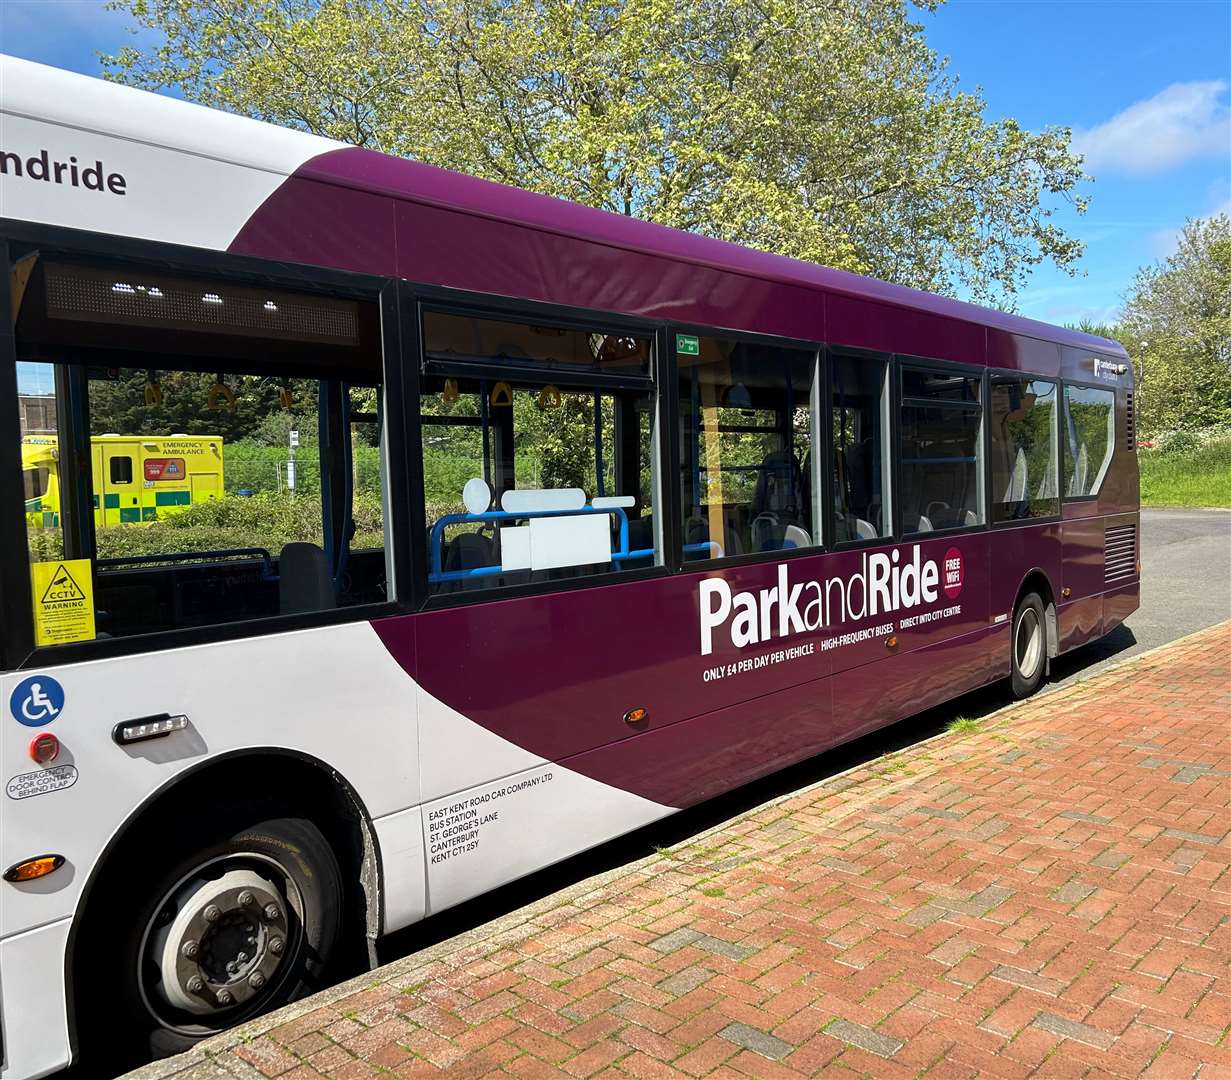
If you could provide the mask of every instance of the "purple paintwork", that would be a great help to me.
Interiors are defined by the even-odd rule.
[[[1027,573],[1042,572],[1056,597],[1061,643],[1066,649],[1107,631],[1137,607],[1136,581],[1103,595],[1102,550],[1105,515],[1137,512],[1137,458],[1119,445],[1098,500],[1066,504],[1062,522],[980,532],[923,543],[923,553],[939,559],[951,545],[961,549],[966,571],[958,616],[899,631],[895,648],[876,638],[710,682],[705,669],[885,620],[874,619],[735,651],[730,646],[701,657],[698,636],[698,585],[708,571],[432,611],[382,620],[374,626],[392,655],[427,691],[484,727],[544,758],[667,805],[684,806],[1008,674],[1008,623],[994,621],[1010,612]],[[420,283],[661,319],[1090,380],[1095,356],[1126,360],[1119,344],[992,310],[752,250],[363,150],[344,149],[313,159],[280,187],[237,235],[230,250],[264,257],[400,277]],[[792,579],[850,574],[863,553],[844,552],[789,559]],[[734,590],[774,586],[778,563],[770,561],[721,571]],[[626,709],[648,707],[651,720],[638,732],[621,722]],[[1131,382],[1116,391],[1119,431]],[[934,609],[957,603],[942,595]]]
[[[1039,353],[1063,344],[1120,358],[1126,355],[1118,343],[943,297],[767,253],[358,148],[346,148],[312,159],[266,201],[236,238],[231,250],[266,254],[275,242],[281,258],[399,275],[415,281],[653,317],[984,363],[991,352],[997,365],[1017,368],[1021,359],[1038,373],[1054,373],[1056,362],[1035,364]],[[828,326],[819,293],[834,300]]]

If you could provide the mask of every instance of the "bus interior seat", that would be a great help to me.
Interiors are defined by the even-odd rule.
[[[628,519],[629,551],[655,549],[655,541],[652,515]],[[652,565],[654,557],[652,555],[643,559],[633,560],[633,565]]]
[[[765,455],[758,472],[756,485],[749,513],[754,519],[765,513],[784,515],[793,521],[798,519],[801,506],[802,475],[799,463],[791,450],[778,450]]]
[[[323,550],[315,544],[293,541],[282,548],[279,558],[279,610],[281,614],[300,614],[336,608],[336,597],[328,561]]]
[[[799,525],[792,524],[787,526],[785,530],[783,547],[805,548],[811,546],[811,539],[809,533]]]
[[[835,516],[835,523],[838,541],[844,541],[874,539],[878,536],[875,526],[868,520],[852,515],[839,512]]]
[[[446,572],[456,572],[494,565],[498,561],[492,540],[477,529],[473,532],[461,532],[445,545],[443,567]],[[457,581],[450,583],[451,589],[462,588],[476,588],[491,584],[491,580],[485,581],[477,578],[472,581]]]
[[[930,518],[926,514],[919,517],[916,531],[922,533],[934,531],[934,527]]]
[[[698,553],[693,557],[699,558],[714,557],[728,557],[744,554],[744,548],[739,531],[732,521],[732,511],[724,511],[723,518],[724,522],[722,546],[723,550],[717,553],[711,552],[709,556]],[[685,544],[698,544],[713,540],[710,529],[708,515],[695,511],[685,524]]]

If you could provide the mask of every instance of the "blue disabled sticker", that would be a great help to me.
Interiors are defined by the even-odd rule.
[[[35,675],[27,678],[16,686],[10,698],[10,709],[15,719],[24,726],[35,727],[46,725],[58,717],[64,706],[65,697],[63,689],[56,679],[45,675]]]

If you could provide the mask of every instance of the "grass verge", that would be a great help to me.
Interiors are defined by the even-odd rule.
[[[1143,506],[1166,507],[1231,507],[1231,437],[1208,442],[1204,445],[1181,449],[1157,450],[1139,449],[1141,500]]]

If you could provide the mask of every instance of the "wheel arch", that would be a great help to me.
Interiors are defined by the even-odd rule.
[[[1025,573],[1015,596],[1010,617],[1015,614],[1023,597],[1030,592],[1037,592],[1043,602],[1047,649],[1047,657],[1049,661],[1059,655],[1059,632],[1054,590],[1046,573],[1042,568],[1034,567]]]
[[[78,1059],[79,1043],[76,1019],[77,979],[81,928],[95,912],[108,871],[116,853],[139,838],[143,826],[148,826],[155,814],[167,811],[221,774],[232,784],[246,771],[260,768],[267,777],[271,769],[277,777],[275,802],[310,819],[322,829],[342,867],[348,908],[358,900],[367,944],[367,963],[375,961],[374,945],[383,928],[382,864],[378,838],[364,802],[348,779],[321,759],[301,751],[278,747],[256,747],[229,751],[200,762],[167,779],[133,810],[109,839],[92,868],[79,897],[65,948],[65,980],[69,1042],[73,1061]]]

